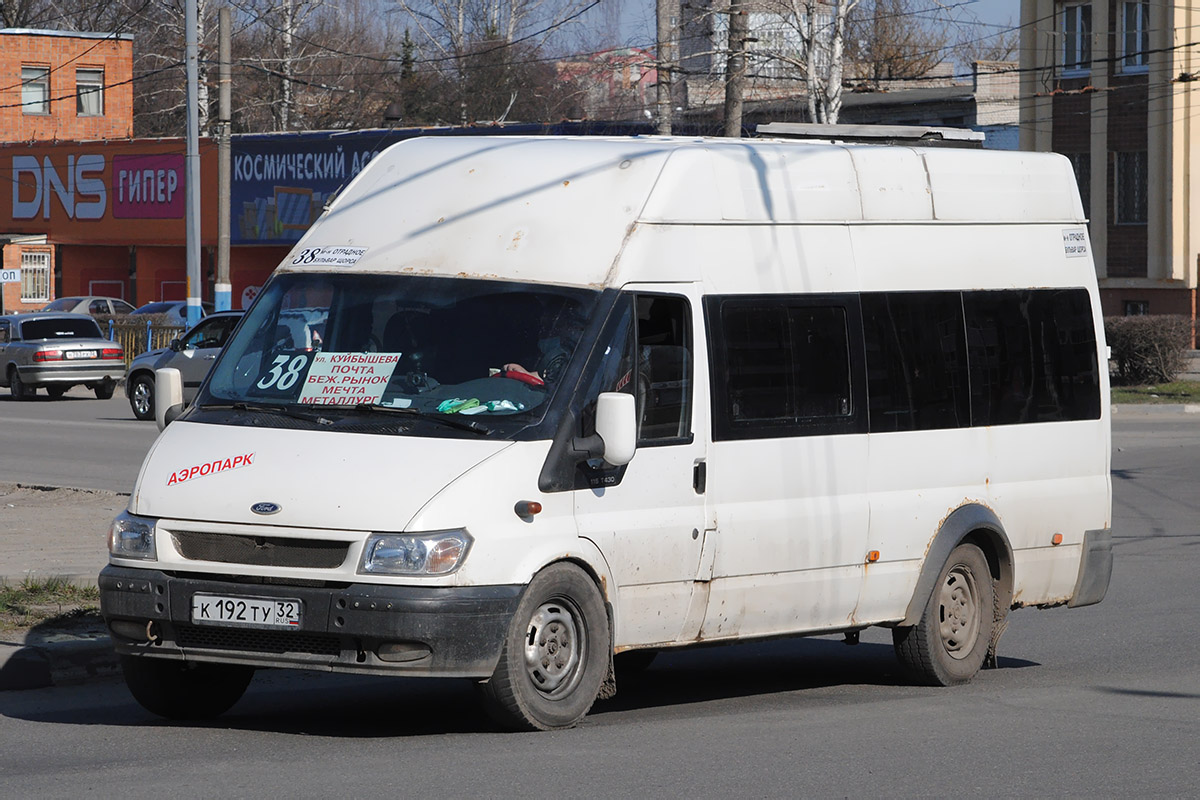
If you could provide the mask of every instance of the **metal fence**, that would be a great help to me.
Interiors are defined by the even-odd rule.
[[[135,356],[148,350],[165,347],[174,339],[182,336],[185,330],[182,326],[159,324],[149,321],[145,322],[116,319],[110,319],[107,324],[108,328],[108,339],[120,343],[124,351],[125,362],[127,366]]]

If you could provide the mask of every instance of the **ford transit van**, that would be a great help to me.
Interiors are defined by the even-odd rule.
[[[341,193],[281,264],[244,317],[190,407],[180,405],[177,373],[158,372],[159,436],[110,535],[110,563],[100,575],[102,609],[134,697],[149,710],[175,719],[219,714],[237,701],[258,667],[471,679],[500,723],[516,729],[569,728],[618,687],[623,655],[633,663],[664,649],[792,635],[839,634],[852,641],[868,626],[890,628],[898,658],[917,683],[961,684],[993,660],[1011,608],[1099,603],[1111,572],[1110,410],[1102,319],[1085,220],[1068,160],[1053,154],[762,139],[474,137],[413,139],[385,150]]]

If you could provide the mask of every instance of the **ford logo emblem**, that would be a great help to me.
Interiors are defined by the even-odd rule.
[[[251,506],[250,510],[255,514],[264,515],[270,515],[278,513],[282,508],[280,505],[272,502],[260,502]]]

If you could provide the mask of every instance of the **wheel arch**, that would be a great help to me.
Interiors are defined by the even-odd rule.
[[[914,591],[900,626],[913,626],[919,622],[938,577],[955,547],[965,542],[977,545],[986,558],[995,586],[997,616],[1001,618],[1011,605],[1014,582],[1013,577],[1014,562],[1011,544],[997,515],[987,506],[977,503],[967,503],[955,509],[941,523],[929,547]]]
[[[127,389],[135,380],[143,376],[148,377],[153,385],[154,379],[154,370],[151,368],[140,368],[132,372],[125,378],[124,383]]]

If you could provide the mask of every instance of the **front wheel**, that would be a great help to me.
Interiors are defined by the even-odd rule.
[[[150,420],[155,418],[154,401],[154,379],[144,375],[139,375],[131,380],[127,388],[127,393],[132,412],[138,420]]]
[[[253,676],[254,668],[245,666],[186,662],[137,656],[121,655],[120,662],[126,683],[137,702],[150,712],[166,718],[182,720],[213,718],[227,711],[242,697]]]
[[[894,648],[898,659],[914,680],[927,685],[947,686],[969,682],[979,670],[988,652],[994,621],[995,596],[992,576],[983,552],[976,545],[963,543],[954,549],[942,570],[920,620],[915,626],[893,629]]]
[[[106,400],[112,398],[115,388],[115,383],[110,378],[94,386],[94,392],[97,398],[101,400]]]
[[[589,712],[607,675],[610,643],[608,620],[604,602],[594,582],[577,567],[563,563],[551,565],[536,575],[526,588],[510,626],[501,656],[492,677],[481,688],[489,712],[498,723],[511,730],[551,730],[573,727]]]
[[[60,400],[65,394],[68,387],[51,385],[46,387],[47,394],[51,400]]]

